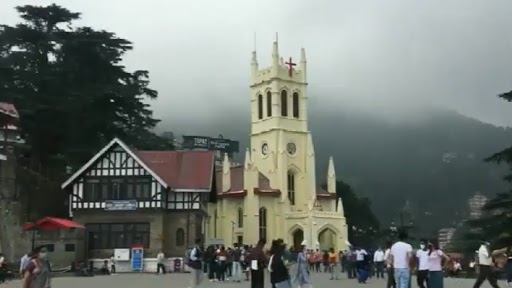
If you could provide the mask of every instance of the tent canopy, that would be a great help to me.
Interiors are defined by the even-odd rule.
[[[86,228],[84,226],[79,224],[74,221],[68,219],[52,217],[45,217],[33,223],[30,223],[24,226],[23,229],[24,231],[33,230],[41,230],[46,231],[59,230],[63,230],[63,229],[67,230],[75,228],[82,229]]]

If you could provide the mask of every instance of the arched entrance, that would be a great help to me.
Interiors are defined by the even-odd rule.
[[[336,242],[336,234],[332,229],[328,228],[323,228],[325,229],[321,230],[318,236],[318,240],[320,245],[320,249],[323,250],[328,250],[332,248],[336,249],[337,251]]]
[[[293,247],[296,248],[300,247],[304,239],[304,234],[303,230],[298,228],[298,229],[295,230],[292,235],[293,237]]]

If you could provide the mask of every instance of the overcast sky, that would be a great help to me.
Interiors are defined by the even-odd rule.
[[[95,1],[73,0],[0,0],[0,23],[14,24],[19,21],[13,6],[28,4],[41,5],[55,3],[84,14],[79,24],[111,31],[135,43],[135,50],[126,56],[126,66],[131,69],[146,69],[150,71],[152,87],[161,93],[153,108],[158,117],[174,121],[182,117],[207,118],[220,110],[208,108],[225,106],[226,113],[238,107],[247,109],[250,53],[255,45],[254,32],[260,67],[267,65],[271,57],[271,44],[278,31],[281,56],[298,58],[301,46],[307,50],[310,90],[310,100],[330,107],[351,103],[360,104],[368,109],[379,108],[385,103],[453,108],[464,114],[500,125],[512,125],[512,105],[496,98],[496,94],[512,90],[512,0],[318,0],[314,1],[294,0],[189,0],[185,1],[169,0],[109,0]]]

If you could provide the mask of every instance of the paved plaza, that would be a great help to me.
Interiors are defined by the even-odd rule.
[[[54,278],[52,288],[111,288],[115,287],[126,288],[139,288],[143,287],[160,288],[188,288],[189,274],[171,274],[163,275],[141,274],[120,274],[112,276],[97,276],[89,278],[69,277]],[[313,287],[318,288],[362,287],[371,288],[385,288],[385,284],[384,280],[376,279],[370,279],[367,284],[358,284],[355,280],[351,280],[344,278],[340,280],[329,280],[329,275],[325,274],[313,274]],[[446,278],[444,288],[471,288],[474,282],[474,279],[458,279]],[[201,287],[226,288],[250,287],[249,282],[237,283],[219,283],[206,281],[202,283]],[[17,288],[21,287],[20,282],[17,281],[6,284],[0,286],[2,288]],[[505,282],[501,281],[499,287],[507,287]],[[490,288],[490,284],[486,283],[481,288]],[[418,287],[414,283],[411,288]]]

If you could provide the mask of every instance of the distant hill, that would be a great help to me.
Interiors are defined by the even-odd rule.
[[[393,220],[398,223],[400,219],[400,208],[405,208],[404,220],[408,222],[413,219],[416,225],[421,227],[422,233],[429,233],[441,227],[445,227],[466,216],[467,210],[467,199],[477,191],[490,195],[503,191],[502,169],[493,164],[484,163],[483,159],[495,152],[512,145],[512,129],[493,126],[451,111],[436,109],[422,109],[410,110],[406,113],[388,110],[371,113],[353,107],[333,108],[310,105],[309,116],[309,125],[313,135],[317,160],[317,181],[324,181],[329,155],[334,157],[338,178],[350,184],[358,194],[370,197],[374,210],[381,220],[381,226],[385,227]],[[176,137],[183,134],[195,134],[215,136],[222,132],[224,137],[240,141],[243,149],[247,146],[249,131],[248,109],[231,109],[219,113],[217,119],[213,119],[207,123],[192,123],[180,120],[181,126],[169,125],[164,121],[161,127],[175,132]]]

